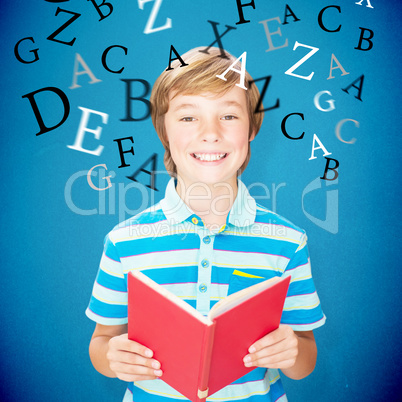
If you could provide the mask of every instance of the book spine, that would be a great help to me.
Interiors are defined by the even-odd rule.
[[[200,366],[198,383],[197,402],[204,402],[208,395],[208,386],[212,355],[214,339],[215,327],[215,322],[213,322],[212,325],[205,326],[204,337],[201,352],[202,353]]]

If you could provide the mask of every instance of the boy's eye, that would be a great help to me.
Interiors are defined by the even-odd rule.
[[[194,121],[195,119],[194,117],[186,116],[188,117],[184,117],[180,119],[180,121],[189,122]]]
[[[221,118],[224,120],[232,120],[236,119],[236,116],[230,115],[226,115]]]

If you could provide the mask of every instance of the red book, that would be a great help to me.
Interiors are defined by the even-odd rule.
[[[153,350],[155,358],[161,363],[163,374],[162,379],[193,402],[199,402],[246,374],[253,369],[244,367],[243,359],[251,345],[266,334],[278,328],[290,280],[290,277],[283,278],[277,277],[264,281],[232,294],[214,305],[207,317],[204,316],[188,304],[140,272],[130,272],[128,276],[128,337]]]

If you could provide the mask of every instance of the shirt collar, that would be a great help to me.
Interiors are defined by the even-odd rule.
[[[256,212],[256,203],[253,197],[251,197],[246,186],[238,178],[238,190],[236,198],[228,215],[227,222],[234,226],[243,227],[251,225],[255,222]],[[165,198],[160,201],[163,212],[170,224],[178,224],[190,218],[194,213],[183,201],[178,194],[175,188],[175,179],[171,178],[166,188],[165,194]]]
[[[228,216],[228,222],[234,226],[243,227],[251,225],[255,222],[256,214],[256,204],[255,200],[249,193],[247,188],[242,181],[238,179],[237,181],[238,185],[238,192],[236,198]]]

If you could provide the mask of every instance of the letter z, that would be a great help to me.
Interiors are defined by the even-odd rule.
[[[293,51],[298,47],[300,46],[308,48],[312,50],[300,60],[285,72],[285,74],[304,79],[309,80],[311,80],[314,74],[314,72],[312,72],[309,76],[305,76],[294,74],[293,71],[306,61],[308,59],[314,55],[319,49],[319,48],[314,47],[307,45],[302,44],[296,41],[294,46]]]
[[[145,9],[144,8],[144,3],[146,3],[150,1],[155,1],[155,2],[148,20],[143,33],[147,34],[171,28],[172,26],[170,17],[169,19],[168,17],[165,24],[166,25],[155,28],[153,26],[161,5],[163,0],[138,0],[138,5],[141,10]]]

